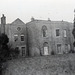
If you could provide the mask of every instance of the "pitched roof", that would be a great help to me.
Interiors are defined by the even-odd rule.
[[[14,25],[25,25],[25,23],[18,18],[10,24]]]

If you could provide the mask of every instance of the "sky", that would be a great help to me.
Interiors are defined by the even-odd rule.
[[[58,21],[65,20],[63,21],[73,22],[74,16],[75,2],[75,0],[0,0],[0,17],[1,19],[3,13],[6,17],[6,22],[9,23],[13,22],[15,19],[19,18],[25,23],[29,22],[31,19],[31,17],[34,17],[35,19],[44,20],[48,20],[49,17],[50,19],[50,20],[54,21]]]

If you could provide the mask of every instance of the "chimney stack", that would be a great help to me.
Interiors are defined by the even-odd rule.
[[[6,20],[6,16],[5,18],[4,13],[1,18],[1,33],[4,33],[5,35],[5,30]]]
[[[31,20],[32,21],[36,20],[32,17]]]

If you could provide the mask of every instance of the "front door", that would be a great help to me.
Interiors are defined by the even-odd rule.
[[[44,55],[48,55],[48,47],[44,47]]]

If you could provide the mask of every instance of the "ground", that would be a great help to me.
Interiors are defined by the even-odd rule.
[[[5,62],[5,67],[3,71],[3,75],[75,75],[75,54],[66,54],[62,55],[58,55],[44,56],[34,57],[26,58],[22,58],[11,60],[6,63]]]

